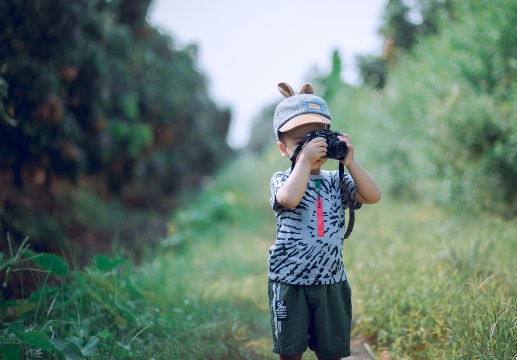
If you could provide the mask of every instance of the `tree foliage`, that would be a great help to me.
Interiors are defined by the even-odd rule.
[[[484,209],[511,216],[517,213],[517,131],[517,86],[517,29],[514,25],[517,20],[517,3],[511,0],[485,1],[454,0],[451,5],[455,20],[451,22],[443,22],[440,35],[424,40],[414,49],[413,54],[404,58],[393,72],[391,82],[385,90],[389,98],[389,112],[393,122],[397,124],[393,131],[397,134],[407,133],[414,137],[413,141],[402,140],[389,154],[390,158],[406,159],[393,173],[402,180],[400,174],[410,175],[400,182],[400,189],[418,189],[427,180],[422,178],[423,172],[440,184],[433,196],[447,202],[453,201],[462,207]],[[416,164],[417,159],[425,159],[423,164]],[[414,153],[423,154],[419,158]]]
[[[229,109],[220,109],[209,97],[205,78],[196,68],[196,46],[179,49],[175,47],[173,39],[160,33],[145,21],[151,0],[93,0],[89,1],[27,0],[9,0],[0,3],[2,22],[0,29],[0,168],[4,184],[12,184],[22,193],[34,186],[42,185],[51,199],[55,198],[56,185],[65,179],[79,186],[86,184],[103,197],[119,197],[134,204],[155,205],[165,197],[173,195],[185,186],[197,183],[202,176],[209,173],[225,162],[231,152],[225,140],[231,117]],[[8,207],[4,201],[2,209],[3,226],[10,230],[13,221],[6,220]]]
[[[451,0],[389,0],[385,8],[381,26],[379,30],[380,35],[384,38],[384,47],[380,55],[374,55],[360,56],[357,58],[359,70],[364,83],[375,87],[381,89],[385,86],[390,65],[393,66],[401,54],[411,50],[418,42],[421,39],[439,32],[441,19],[445,16],[448,18],[452,18],[451,7]]]
[[[383,24],[380,29],[380,33],[384,36],[385,39],[393,41],[392,46],[405,50],[411,49],[417,42],[420,37],[436,34],[439,30],[439,24],[441,16],[445,13],[450,15],[451,5],[451,0],[389,0],[385,9],[384,8]]]

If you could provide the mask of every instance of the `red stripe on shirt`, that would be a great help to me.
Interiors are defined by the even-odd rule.
[[[324,226],[323,207],[323,202],[321,197],[318,197],[316,200],[317,219],[318,233],[318,237],[324,237]]]

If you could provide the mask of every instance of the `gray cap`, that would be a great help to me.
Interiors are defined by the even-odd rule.
[[[311,123],[319,123],[325,125],[331,125],[331,115],[324,100],[319,97],[309,93],[294,94],[294,91],[290,90],[291,95],[287,94],[281,90],[282,94],[288,97],[278,104],[275,110],[273,122],[275,134],[278,140],[280,132],[285,132],[300,126]]]

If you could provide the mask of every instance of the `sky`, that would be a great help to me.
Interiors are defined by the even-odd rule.
[[[195,43],[198,49],[196,68],[207,78],[209,94],[219,107],[230,107],[232,114],[232,123],[228,137],[228,143],[235,148],[243,147],[249,139],[252,119],[258,115],[264,107],[283,100],[277,88],[278,82],[288,82],[297,92],[313,73],[326,74],[330,69],[333,50],[338,50],[343,62],[342,80],[355,84],[359,80],[355,64],[355,56],[379,54],[382,47],[382,39],[378,33],[384,8],[387,0],[322,0],[318,1],[300,0],[275,0],[249,1],[227,0],[212,1],[206,0],[154,0],[149,13],[149,22],[163,33],[171,36],[178,49]]]

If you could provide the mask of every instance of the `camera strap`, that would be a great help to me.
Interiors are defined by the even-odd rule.
[[[349,237],[354,227],[355,219],[354,202],[349,198],[348,205],[349,215],[349,219],[346,230],[344,236],[344,240]],[[305,141],[301,141],[298,145],[290,159],[292,163],[291,172],[293,171],[296,163],[296,159],[301,150],[307,141],[311,140],[309,136]],[[344,176],[344,165],[340,160],[339,165],[339,184],[341,196],[341,199],[343,199],[344,192],[343,188]]]
[[[353,229],[355,221],[355,216],[354,203],[350,198],[348,202],[349,214],[349,220],[348,222],[346,231],[344,235],[344,239],[347,239],[350,235]],[[344,183],[344,166],[342,162],[340,160],[339,165],[339,183],[341,193],[341,197],[343,200],[343,196],[344,190],[343,191]]]
[[[314,138],[314,136],[311,136],[309,132],[309,135],[304,138],[303,140],[298,143],[298,145],[290,159],[290,160],[292,164],[291,169],[291,173],[294,169],[294,167],[296,163],[296,160],[300,152],[306,143]]]

